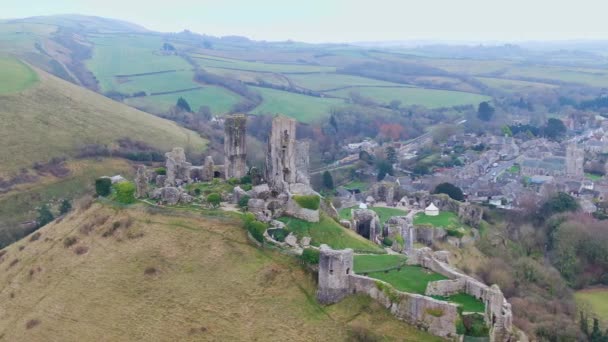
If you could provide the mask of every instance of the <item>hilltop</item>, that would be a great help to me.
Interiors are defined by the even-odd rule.
[[[174,123],[137,110],[65,81],[36,68],[37,81],[28,81],[20,90],[0,92],[0,116],[2,120],[0,127],[0,143],[3,147],[0,153],[0,175],[12,173],[22,168],[29,168],[36,162],[48,162],[52,157],[77,156],[83,146],[92,144],[111,145],[124,138],[142,142],[161,151],[168,150],[174,146],[188,146],[195,150],[203,150],[207,142],[197,134],[181,127]],[[32,72],[30,68],[11,58],[2,58],[2,65],[8,68],[18,66],[28,75]],[[12,75],[11,79],[3,79],[1,83],[8,82],[16,76]]]
[[[166,211],[140,206],[123,209],[96,204],[85,204],[81,208],[43,228],[0,252],[0,302],[5,303],[0,314],[0,340],[25,340],[29,341],[102,339],[111,341],[156,340],[246,340],[335,341],[361,338],[434,341],[439,340],[397,320],[368,297],[355,296],[333,306],[319,306],[314,298],[316,287],[311,276],[291,257],[251,245],[237,218],[223,215],[212,217]]]

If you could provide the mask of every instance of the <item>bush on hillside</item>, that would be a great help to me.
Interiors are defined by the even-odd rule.
[[[135,202],[135,193],[136,189],[134,184],[131,182],[122,182],[114,184],[114,188],[116,193],[115,199],[120,203],[125,204],[130,204]]]
[[[238,202],[238,206],[241,208],[246,208],[248,206],[248,202],[250,198],[250,196],[246,195],[240,198]]]
[[[305,248],[301,256],[301,259],[305,262],[309,264],[314,265],[318,264],[319,262],[320,253],[319,250],[311,248]]]
[[[41,227],[49,223],[54,220],[54,216],[50,210],[50,209],[47,204],[44,204],[39,208],[38,213],[38,219],[37,217],[38,226]]]
[[[166,168],[162,167],[155,169],[155,173],[158,175],[166,175]]]
[[[212,193],[208,195],[206,199],[209,204],[214,208],[215,208],[219,207],[221,202],[221,198],[220,194],[216,193]]]
[[[261,243],[264,241],[263,235],[267,228],[266,224],[262,222],[256,220],[254,215],[250,213],[246,213],[243,218],[244,226],[248,231],[254,239]]]
[[[110,178],[100,178],[96,179],[95,184],[96,193],[98,196],[105,197],[109,195],[110,195],[111,191],[112,183]]]
[[[320,206],[320,197],[316,195],[295,195],[292,197],[300,207],[307,209],[314,210],[318,210]]]

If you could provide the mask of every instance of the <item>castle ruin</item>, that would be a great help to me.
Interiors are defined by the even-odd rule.
[[[246,115],[238,114],[226,117],[224,125],[224,157],[225,179],[237,178],[239,179],[247,174],[246,157]]]
[[[297,178],[296,159],[296,121],[291,118],[280,116],[273,118],[271,132],[269,137],[268,146],[266,168],[266,178],[272,191],[279,193],[289,191],[289,184],[296,183]]]

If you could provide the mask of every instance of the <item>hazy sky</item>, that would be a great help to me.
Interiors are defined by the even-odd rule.
[[[0,18],[13,18],[53,14],[76,13],[109,17],[131,21],[157,31],[180,31],[184,29],[215,35],[242,35],[261,40],[293,40],[313,42],[381,41],[423,39],[460,40],[505,40],[509,41],[530,40],[595,39],[608,39],[608,2],[604,0],[373,0],[367,1],[351,0],[189,0],[0,0]]]

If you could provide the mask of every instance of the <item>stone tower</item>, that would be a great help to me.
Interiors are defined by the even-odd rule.
[[[305,140],[306,141],[298,141],[296,144],[296,182],[305,184],[310,185],[309,168],[309,141]]]
[[[335,303],[349,295],[350,281],[350,276],[353,272],[353,249],[338,250],[334,250],[326,245],[321,245],[320,252],[318,278],[318,285],[317,298],[320,303],[326,304]]]
[[[295,140],[296,136],[296,120],[282,116],[278,116],[273,119],[271,133],[269,137],[266,167],[266,177],[271,190],[279,193],[287,191],[289,189],[288,185],[296,182],[297,177]]]
[[[246,175],[247,171],[246,162],[246,116],[241,114],[226,117],[225,123],[224,153],[225,157],[224,161],[225,175],[225,179],[236,178],[240,178]]]
[[[584,174],[584,168],[583,170],[584,162],[584,150],[580,148],[575,143],[571,143],[567,146],[566,153],[566,174],[569,176],[582,177]]]

